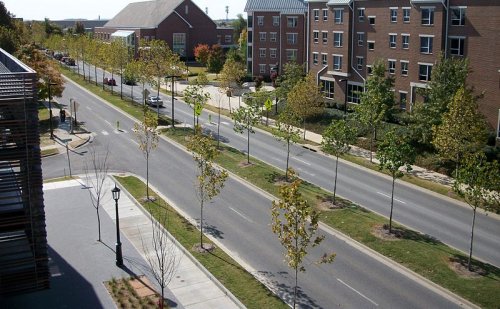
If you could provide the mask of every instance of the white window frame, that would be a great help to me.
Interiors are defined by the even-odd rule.
[[[333,70],[336,71],[342,71],[342,61],[343,55],[335,54],[333,54]],[[338,62],[335,60],[339,60]]]
[[[322,58],[322,65],[328,65],[328,55],[327,53],[323,53],[321,54]]]
[[[419,68],[419,74],[418,72],[419,77],[418,77],[420,81],[424,81],[427,82],[431,80],[432,71],[433,65],[432,63],[424,63],[418,62]],[[423,66],[427,67],[426,73],[425,75],[425,79],[421,79],[420,77],[422,76],[421,73],[421,67]],[[431,69],[429,75],[429,68]]]
[[[323,21],[327,21],[328,19],[328,9],[323,9],[322,11],[323,17]]]
[[[275,48],[270,48],[270,58],[274,59],[277,58],[277,49]]]
[[[364,57],[360,56],[356,56],[356,66],[357,70],[361,71],[363,69],[364,63]]]
[[[393,49],[395,49],[397,46],[397,33],[389,33],[389,47]]]
[[[396,72],[396,60],[394,59],[388,59],[388,70],[389,74],[394,75]]]
[[[409,68],[409,61],[407,60],[400,60],[401,71],[401,75],[404,76],[408,76]],[[405,68],[406,66],[406,70],[404,70]]]
[[[323,93],[323,97],[326,99],[334,99],[335,87],[335,82],[332,80],[320,80],[321,84],[322,82],[321,92]],[[329,87],[327,88],[324,83],[328,83]]]
[[[266,72],[266,64],[259,64],[259,73],[261,74],[265,74]]]
[[[467,7],[465,6],[452,6],[451,8],[450,6],[451,20],[450,25],[455,26],[465,26],[465,22],[466,12]],[[458,18],[455,18],[454,14],[454,10],[459,10],[459,14]]]
[[[342,8],[335,8],[334,11],[334,24],[343,24],[343,19],[344,9]],[[337,15],[338,14],[340,15]]]
[[[313,52],[313,65],[318,65],[319,61],[319,53],[317,52]]]
[[[373,75],[372,69],[372,65],[366,65],[367,76],[368,75]]]
[[[343,31],[333,31],[333,46],[337,48],[341,48],[343,45]]]
[[[267,32],[259,32],[259,41],[261,42],[265,42],[267,39]]]
[[[421,7],[421,25],[426,26],[430,26],[434,25],[434,19],[435,7]],[[429,15],[424,18],[424,11],[428,11],[428,13]]]
[[[290,45],[296,45],[298,42],[298,33],[286,33],[287,39],[287,44]]]
[[[266,48],[259,48],[259,58],[266,58]]]
[[[318,44],[319,42],[319,30],[314,30],[313,33],[313,43]]]
[[[368,16],[369,24],[371,25],[375,25],[376,21],[376,16]],[[373,19],[373,24],[372,22]]]
[[[322,31],[322,42],[323,44],[327,44],[328,42],[328,31]]]
[[[398,7],[392,7],[388,8],[390,9],[390,22],[393,23],[397,23]]]
[[[287,27],[290,28],[294,28],[298,27],[298,17],[296,16],[288,16],[287,19]]]
[[[450,48],[449,46],[450,55],[457,56],[464,56],[465,52],[465,39],[467,39],[463,36],[449,36],[450,41],[449,44]],[[452,41],[454,40],[458,40],[459,44],[459,45],[458,49],[454,48],[452,48]]]
[[[257,19],[257,25],[259,26],[263,26],[264,24],[264,16],[258,16],[256,17]]]
[[[375,41],[371,40],[367,40],[367,46],[369,51],[373,51],[375,48]],[[373,48],[370,48],[370,44],[373,44]]]
[[[232,35],[225,35],[225,43],[231,43],[232,41]]]
[[[295,61],[297,60],[297,56],[298,50],[296,49],[286,49],[286,60],[289,61]]]
[[[432,54],[433,52],[433,41],[434,35],[419,35],[420,41],[420,53],[423,54]],[[422,43],[426,42],[426,44],[424,44]]]
[[[365,33],[363,32],[357,32],[357,45],[359,46],[363,46],[364,44]]]
[[[402,48],[405,49],[409,49],[410,39],[410,34],[403,33],[401,34],[402,38]],[[405,40],[405,39],[407,39],[406,43]]]
[[[277,42],[277,32],[270,32],[270,42]]]
[[[399,96],[399,105],[402,110],[406,110],[406,105],[408,102],[408,92],[406,91],[402,91],[400,90],[398,91],[400,95]],[[402,105],[403,102],[401,102],[401,94],[405,94],[406,98],[405,102],[404,103],[406,104]]]
[[[319,11],[321,10],[317,9],[313,9],[313,17],[314,21],[319,21],[319,15],[320,17]]]
[[[358,8],[357,10],[358,18],[358,22],[364,22],[365,20],[365,8]]]
[[[273,26],[279,26],[280,24],[280,16],[275,16],[271,17],[273,18]]]
[[[411,7],[402,7],[403,15],[403,23],[409,23],[411,19]]]

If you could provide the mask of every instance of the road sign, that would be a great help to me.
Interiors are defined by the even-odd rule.
[[[200,116],[203,109],[203,106],[201,104],[197,103],[195,105],[195,114],[198,116]]]
[[[272,102],[270,98],[268,98],[265,102],[265,106],[266,110],[270,110],[272,106]]]

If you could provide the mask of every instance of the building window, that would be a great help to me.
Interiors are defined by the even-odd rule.
[[[253,56],[253,51],[252,46],[247,46],[247,57],[251,59]]]
[[[410,14],[411,8],[410,8],[404,7],[406,8],[402,8],[403,12],[403,22],[405,23],[409,23],[410,21]]]
[[[266,73],[266,64],[259,64],[259,73],[263,74]]]
[[[395,34],[389,34],[389,44],[390,48],[396,48],[396,43],[397,35]]]
[[[319,9],[314,9],[313,12],[314,21],[319,21]]]
[[[334,47],[342,47],[343,35],[343,33],[339,32],[334,32]]]
[[[450,37],[450,54],[456,56],[464,56],[464,50],[465,38],[461,37]]]
[[[348,102],[351,103],[359,104],[360,102],[360,96],[363,91],[364,91],[363,86],[348,84],[347,99]]]
[[[358,15],[358,21],[360,22],[364,22],[365,18],[365,8],[359,8],[357,9]]]
[[[257,16],[257,22],[258,26],[263,26],[264,24],[264,16]]]
[[[363,46],[364,44],[364,33],[362,32],[358,32],[357,35],[357,41],[358,46]]]
[[[275,32],[270,32],[270,42],[276,42],[277,40],[277,33]]]
[[[372,73],[372,66],[370,65],[366,65],[367,73],[368,75],[372,75],[373,71]]]
[[[388,68],[389,74],[395,74],[396,68],[396,60],[388,60]]]
[[[313,31],[313,41],[314,43],[318,43],[319,41],[319,31]]]
[[[286,52],[286,57],[287,61],[296,61],[297,59],[297,50],[295,49],[287,49]]]
[[[275,48],[271,48],[270,51],[270,58],[276,58],[277,56],[277,49]]]
[[[375,16],[370,16],[368,17],[369,21],[370,26],[371,25],[375,25]]]
[[[181,56],[185,56],[186,48],[186,34],[184,33],[173,33],[173,46],[172,48],[173,52],[178,54]]]
[[[332,81],[322,80],[321,83],[321,90],[323,94],[323,97],[329,99],[334,99],[334,82]]]
[[[274,16],[272,17],[273,19],[273,26],[279,26],[280,22],[280,17],[278,16]]]
[[[324,9],[322,10],[323,14],[323,21],[327,21],[328,19],[328,9]]]
[[[298,25],[298,17],[287,17],[287,26],[290,28],[296,28]]]
[[[432,66],[431,64],[419,64],[419,80],[422,81],[429,81],[431,80]]]
[[[231,43],[232,41],[232,36],[230,35],[225,35],[225,42],[227,43]]]
[[[433,37],[427,36],[421,36],[420,39],[420,52],[424,54],[430,54],[432,53],[433,45]]]
[[[259,32],[259,37],[260,41],[266,41],[266,34],[268,33],[264,32]]]
[[[397,21],[397,13],[398,9],[396,8],[390,8],[390,19],[391,23],[396,23]]]
[[[328,60],[327,62],[328,55],[326,54],[322,54],[322,65],[328,65]]]
[[[456,26],[464,26],[465,24],[465,12],[466,8],[464,7],[452,7],[451,10],[451,25]]]
[[[253,28],[253,16],[248,16],[247,23],[247,27],[249,28]]]
[[[400,90],[399,95],[399,97],[400,109],[405,110],[406,110],[407,97],[407,93],[405,92],[401,92]]]
[[[409,49],[409,41],[410,37],[409,34],[402,34],[402,48],[405,49]]]
[[[313,53],[313,64],[316,65],[318,64],[319,54],[317,53]]]
[[[364,58],[362,57],[356,57],[357,59],[357,70],[362,70],[363,68],[364,62]]]
[[[334,71],[341,71],[342,69],[342,56],[340,55],[334,55],[333,58],[333,67]]]
[[[409,64],[409,62],[407,61],[402,61],[400,62],[401,66],[401,75],[404,76],[408,76]]]
[[[298,34],[296,33],[288,33],[286,34],[287,36],[287,42],[289,45],[293,45],[297,44],[298,36]]]
[[[424,25],[433,25],[434,23],[434,8],[422,8],[422,15],[421,24]]]
[[[259,48],[259,57],[261,58],[265,58],[266,56],[266,49],[264,48]]]
[[[367,41],[368,45],[368,49],[370,50],[374,50],[375,45],[375,41]]]
[[[343,22],[343,9],[334,9],[334,20],[335,24],[342,24]]]
[[[328,33],[327,31],[323,31],[322,34],[322,40],[323,44],[327,44],[328,40]]]

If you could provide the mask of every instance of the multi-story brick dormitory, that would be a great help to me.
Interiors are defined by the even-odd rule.
[[[94,31],[95,37],[104,40],[110,40],[114,33],[118,36],[131,36],[127,41],[136,46],[138,45],[140,39],[160,39],[165,41],[171,49],[182,57],[194,58],[193,48],[199,44],[220,44],[224,49],[235,45],[233,38],[233,29],[229,27],[218,27],[215,22],[190,0],[155,0],[140,2],[130,3],[113,18],[102,27],[96,27]]]
[[[36,72],[0,48],[0,298],[7,294],[41,290],[49,287],[49,277],[47,243],[42,185],[42,177],[40,144],[38,128],[38,109],[36,83]]]
[[[471,71],[468,80],[469,85],[474,86],[477,93],[484,92],[484,98],[479,101],[480,110],[500,138],[500,30],[500,2],[495,0],[305,0],[307,21],[301,28],[306,29],[306,35],[302,36],[299,31],[297,46],[303,46],[300,40],[305,39],[307,70],[314,73],[323,88],[326,101],[343,103],[346,91],[349,104],[359,103],[359,92],[363,90],[372,64],[379,59],[385,62],[388,73],[395,77],[395,97],[401,109],[410,109],[413,103],[422,99],[417,96],[417,88],[426,87],[427,83],[432,77],[432,69],[442,52],[448,57],[468,57]],[[269,67],[269,48],[264,57],[259,57],[259,30],[257,17],[264,15],[255,10],[248,10],[249,33],[253,30],[253,49],[249,46],[249,58],[248,62],[254,76],[259,75],[259,68]],[[273,7],[276,13],[286,9],[291,2],[302,2],[289,0],[247,0],[247,8],[260,4],[266,7]],[[264,20],[264,27],[269,27],[273,17],[265,15]],[[279,61],[281,67],[286,58]],[[279,53],[285,52],[281,46]]]

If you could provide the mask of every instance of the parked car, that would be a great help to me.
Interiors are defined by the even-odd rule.
[[[148,105],[155,106],[163,106],[163,102],[159,96],[151,95],[149,95],[146,101]]]
[[[104,78],[104,84],[111,86],[116,86],[116,82],[114,78],[108,79],[109,78]]]
[[[122,82],[127,85],[136,85],[136,80],[134,79],[130,79],[122,78]]]
[[[75,65],[75,60],[73,58],[67,57],[63,57],[61,58],[61,62],[62,62],[69,66],[75,66],[76,64]]]

